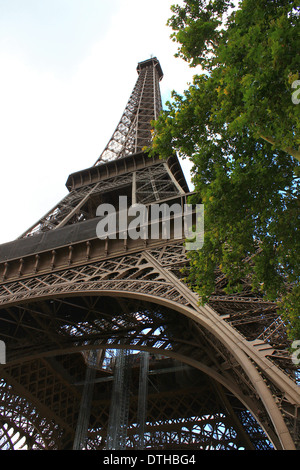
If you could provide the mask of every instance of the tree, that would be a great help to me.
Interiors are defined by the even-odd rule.
[[[241,289],[243,278],[250,277],[253,289],[261,291],[263,295],[278,302],[288,326],[290,338],[300,339],[299,234],[299,154],[300,107],[292,101],[293,85],[299,79],[300,59],[299,8],[293,0],[243,0],[235,11],[229,11],[234,6],[227,0],[203,1],[185,0],[185,7],[173,6],[169,24],[174,30],[173,39],[181,44],[177,55],[195,66],[201,66],[203,73],[195,75],[193,82],[181,97],[173,91],[173,101],[167,104],[167,108],[156,121],[151,152],[167,157],[173,152],[190,157],[193,163],[193,180],[195,187],[193,202],[205,204],[205,232],[203,249],[189,253],[190,267],[187,280],[200,295],[202,302],[206,302],[214,290],[216,270],[221,270],[228,278],[227,292],[235,292]]]
[[[181,44],[178,55],[190,62],[192,66],[201,65],[202,69],[209,73],[216,86],[215,90],[218,96],[214,103],[214,118],[226,123],[233,132],[240,131],[245,128],[250,129],[256,138],[262,138],[277,148],[281,149],[300,160],[300,108],[295,106],[292,100],[293,85],[297,86],[300,75],[299,65],[300,33],[299,19],[300,9],[298,2],[289,0],[243,0],[236,11],[230,14],[225,24],[222,17],[234,6],[229,0],[204,1],[187,0],[185,8],[173,5],[172,9],[176,14],[168,22],[176,32],[171,36]]]

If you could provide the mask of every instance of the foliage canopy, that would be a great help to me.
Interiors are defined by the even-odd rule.
[[[201,70],[182,96],[173,91],[172,99],[155,124],[152,152],[167,158],[173,152],[190,158],[193,163],[194,202],[205,204],[205,229],[204,246],[200,251],[189,252],[190,262],[188,281],[206,302],[215,287],[215,270],[221,270],[228,278],[227,292],[236,292],[242,288],[242,280],[249,276],[253,288],[280,304],[281,312],[286,320],[291,338],[300,339],[299,236],[300,221],[299,216],[300,105],[295,103],[292,86],[297,85],[300,74],[300,9],[293,0],[242,0],[237,8],[228,0],[185,0],[184,6],[172,6],[173,15],[168,22],[174,32],[171,37],[180,44],[177,55]]]

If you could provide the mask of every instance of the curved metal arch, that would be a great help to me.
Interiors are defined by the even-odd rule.
[[[0,393],[4,390],[6,397],[4,412],[2,416],[2,420],[0,432],[5,429],[4,427],[6,424],[7,428],[6,434],[9,436],[9,440],[10,449],[14,449],[19,446],[21,441],[25,438],[25,441],[22,445],[21,449],[29,444],[27,437],[28,437],[19,423],[23,421],[25,423],[31,434],[31,440],[36,444],[35,448],[49,450],[51,449],[51,437],[43,435],[40,422],[42,419],[32,403],[30,406],[29,412],[24,408],[28,407],[28,402],[23,398],[17,396],[12,390],[2,386],[3,383],[7,384],[4,379],[1,380]],[[15,399],[18,398],[18,409],[15,408]],[[12,434],[10,437],[9,434],[9,430],[12,430]],[[19,438],[15,438],[19,433]],[[10,399],[7,400],[8,395]]]
[[[290,380],[265,357],[261,356],[245,338],[225,322],[223,318],[208,306],[199,306],[196,295],[182,284],[182,292],[172,283],[156,281],[131,279],[89,281],[77,283],[62,283],[39,288],[37,293],[34,289],[8,296],[7,301],[3,306],[10,305],[18,305],[30,301],[78,295],[84,296],[89,295],[113,296],[133,298],[150,301],[173,309],[195,321],[211,332],[230,352],[246,372],[248,365],[248,357],[250,360],[249,366],[252,371],[251,360],[269,376],[280,389],[284,390],[290,401],[300,405],[299,391],[297,385]],[[285,389],[287,381],[289,381],[289,390]],[[247,357],[243,359],[242,353]]]
[[[207,306],[201,307],[197,306],[193,300],[189,302],[183,297],[179,300],[180,295],[177,290],[177,298],[173,300],[169,298],[164,297],[162,292],[160,296],[153,292],[147,293],[150,283],[162,286],[160,282],[154,281],[143,281],[148,285],[147,292],[135,292],[128,290],[128,280],[121,279],[117,281],[111,281],[87,282],[79,285],[61,284],[57,286],[53,286],[49,289],[45,288],[44,296],[40,289],[37,298],[32,290],[26,298],[18,299],[16,303],[19,305],[29,300],[37,300],[75,296],[74,294],[82,296],[91,295],[112,296],[125,297],[150,301],[170,308],[184,315],[209,331],[218,339],[234,358],[248,377],[256,391],[262,401],[275,429],[282,449],[287,450],[295,450],[295,446],[279,409],[269,389],[247,353],[247,349],[242,341],[238,341],[234,335],[226,326],[225,322]],[[237,389],[224,382],[223,378],[215,376],[214,378],[235,394]],[[255,417],[255,410],[252,411],[249,407],[249,402],[242,397],[237,396]],[[107,282],[112,283],[116,282],[119,284],[118,288],[112,289],[107,289]],[[193,359],[186,358],[183,362],[192,365]],[[200,365],[195,363],[194,367],[204,371]],[[124,290],[120,289],[120,283],[124,282]],[[84,349],[92,349],[90,345]],[[269,436],[273,442],[274,437]],[[76,289],[69,289],[73,286]],[[136,286],[136,279],[134,283]]]
[[[278,451],[282,449],[280,442],[276,435],[270,429],[266,429],[266,427],[258,415],[257,410],[253,401],[242,393],[238,386],[207,366],[203,363],[186,355],[172,351],[167,349],[168,350],[164,350],[164,356],[174,359],[186,365],[188,365],[204,373],[226,388],[229,391],[241,402],[252,415],[264,431],[266,435]],[[125,345],[120,344],[116,345],[113,345],[113,349],[129,349],[133,351],[146,351],[150,353],[157,354],[157,349],[152,347],[144,346],[138,346],[125,344]],[[108,350],[112,349],[112,345],[101,343],[101,350]],[[100,348],[96,345],[89,345],[84,347],[85,350],[90,350]],[[55,351],[54,355],[60,351]],[[72,353],[72,350],[67,351]],[[77,352],[75,349],[73,352]]]

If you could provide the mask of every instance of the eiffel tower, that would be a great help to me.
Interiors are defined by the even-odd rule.
[[[292,361],[284,325],[274,304],[251,290],[246,279],[243,291],[235,295],[225,294],[226,277],[216,272],[216,290],[207,305],[201,306],[196,294],[182,280],[182,268],[188,264],[183,236],[179,238],[170,230],[169,238],[121,237],[117,226],[115,237],[98,238],[96,231],[98,222],[97,209],[101,204],[117,205],[120,196],[127,196],[128,206],[142,204],[149,208],[158,203],[185,205],[190,193],[178,159],[173,155],[167,160],[148,156],[143,149],[151,143],[151,120],[156,119],[161,109],[160,82],[164,75],[156,57],[137,64],[138,78],[120,121],[106,147],[93,166],[69,175],[66,184],[68,193],[61,201],[16,240],[0,245],[0,339],[6,356],[1,365],[0,394],[0,449],[38,449],[45,450],[78,449],[201,449],[213,450],[256,449],[299,450],[299,415],[300,397],[295,366]]]

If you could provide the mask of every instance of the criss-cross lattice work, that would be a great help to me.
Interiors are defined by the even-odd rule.
[[[242,291],[234,296],[226,294],[226,277],[216,272],[216,289],[207,305],[201,305],[197,296],[184,281],[182,269],[188,267],[183,235],[179,240],[172,231],[168,239],[125,239],[119,236],[100,240],[96,235],[96,208],[103,203],[115,204],[121,194],[128,196],[128,205],[139,203],[150,205],[160,202],[170,205],[177,201],[182,206],[187,200],[189,191],[177,158],[173,155],[166,161],[145,155],[141,149],[151,141],[151,119],[155,119],[161,107],[159,83],[163,73],[156,58],[138,64],[139,77],[121,120],[106,149],[93,167],[70,175],[66,184],[70,193],[17,240],[0,247],[0,340],[6,344],[7,363],[1,365],[0,398],[0,447],[4,449],[18,448],[37,449],[105,449],[111,446],[157,449],[189,448],[194,449],[299,449],[299,413],[300,399],[296,368],[291,359],[289,342],[275,303],[265,300],[260,293],[253,292],[245,279]],[[117,371],[120,384],[126,392],[119,418],[113,416],[111,397],[118,403]],[[123,353],[129,360],[116,366],[117,360]],[[147,354],[147,369],[139,366]]]
[[[20,238],[24,238],[66,226],[71,225],[95,218],[97,207],[102,203],[107,201],[107,194],[115,191],[117,187],[119,192],[121,189],[123,195],[129,194],[129,202],[132,202],[131,187],[133,180],[133,174],[127,174],[108,178],[104,181],[86,186],[75,188],[69,193],[53,208],[23,234]],[[137,203],[146,205],[153,202],[162,200],[176,196],[178,194],[178,190],[168,172],[165,163],[160,162],[151,167],[138,170],[135,174],[135,198]],[[128,188],[130,188],[130,192],[128,194]]]
[[[209,330],[209,321],[215,317],[210,310],[205,308],[199,311],[195,297],[175,275],[186,262],[183,244],[177,243],[147,252],[129,255],[62,271],[12,283],[3,284],[1,295],[2,302],[1,329],[8,345],[12,361],[18,361],[38,357],[46,350],[55,354],[60,350],[88,349],[96,344],[98,349],[118,348],[121,340],[124,347],[131,349],[145,348],[180,359],[186,362],[195,361],[202,370],[213,371],[229,387],[238,388],[244,400],[248,395],[258,408],[257,392],[238,361]],[[273,394],[290,415],[289,419],[294,426],[292,406],[287,401],[282,381],[287,371],[286,367],[290,364],[290,381],[295,376],[288,350],[276,349],[276,342],[270,335],[268,344],[260,340],[260,330],[266,330],[274,321],[277,306],[268,304],[269,314],[263,309],[259,317],[257,310],[258,298],[252,297],[253,301],[250,306],[249,291],[245,285],[245,292],[238,297],[222,297],[228,310],[231,305],[232,318],[228,315],[222,326],[227,335],[235,324],[234,340],[238,339],[240,329],[239,343],[244,341],[244,350],[257,364],[261,364],[265,381],[273,386]],[[187,324],[171,311],[164,304],[186,312],[191,318]],[[276,380],[267,374],[274,362],[281,371]],[[53,397],[54,389],[50,388],[50,381],[46,379],[47,385],[43,395]],[[272,436],[272,423],[265,418],[265,426]],[[235,322],[238,313],[248,319],[241,323]],[[291,394],[296,394],[296,386],[289,385]],[[74,409],[69,407],[75,422],[76,416]],[[124,295],[137,300],[124,300]],[[217,295],[212,299],[216,307]],[[249,340],[244,339],[248,331]],[[102,291],[106,297],[99,297]],[[58,395],[59,387],[54,385]],[[111,297],[117,294],[116,301]],[[202,327],[196,326],[199,320]],[[228,370],[231,378],[228,383]],[[17,375],[22,376],[19,368]],[[156,306],[150,302],[157,301]],[[222,315],[222,301],[220,311]],[[255,330],[257,335],[254,341]]]
[[[145,146],[149,146],[151,142],[151,121],[157,119],[162,107],[159,85],[159,82],[162,77],[162,73],[159,62],[156,58],[139,63],[138,68],[139,77],[134,88],[120,121],[109,142],[97,161],[95,165],[128,155],[137,153],[142,151]]]

